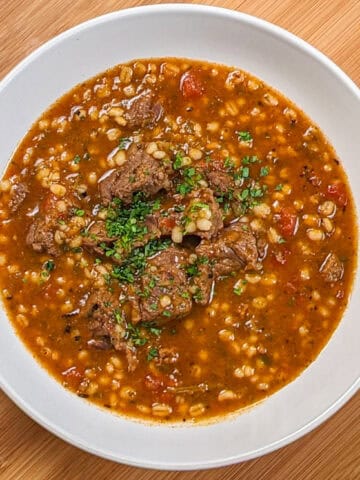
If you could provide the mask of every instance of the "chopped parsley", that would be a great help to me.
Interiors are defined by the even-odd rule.
[[[145,270],[147,258],[148,258],[161,251],[169,247],[171,241],[167,239],[163,240],[152,240],[144,246],[135,248],[131,251],[129,255],[121,265],[115,265],[110,275],[121,282],[128,283],[134,283],[136,277],[142,274]]]
[[[209,209],[209,205],[205,203],[201,202],[194,202],[191,204],[190,211],[191,212],[195,212],[202,209]]]
[[[121,137],[119,141],[119,149],[121,150],[126,149],[131,142],[131,139],[127,137]]]
[[[253,139],[250,133],[251,132],[245,131],[238,131],[240,132],[236,132],[238,136],[238,140],[242,142],[246,142],[250,143]]]
[[[182,166],[183,157],[181,153],[179,152],[177,153],[176,154],[175,159],[173,163],[173,169],[175,170],[179,170]]]
[[[243,157],[242,161],[242,165],[247,165],[259,162],[260,161],[258,157],[255,155],[251,156],[247,156]]]
[[[239,296],[243,293],[243,289],[240,287],[234,287],[233,290],[234,294],[238,295]]]
[[[79,164],[81,160],[80,154],[79,156],[77,153],[73,159],[73,163],[75,164]]]
[[[54,270],[55,266],[55,262],[51,259],[48,259],[43,265],[44,270],[48,272],[50,272]]]
[[[75,209],[74,212],[75,216],[82,217],[85,215],[85,211],[82,209]]]
[[[184,195],[191,192],[195,188],[197,188],[200,181],[204,177],[193,167],[187,167],[181,171],[182,175],[182,183],[179,183],[176,188],[177,193]]]
[[[283,189],[283,185],[281,184],[279,184],[275,186],[275,191],[281,191]]]
[[[143,325],[146,330],[147,330],[153,335],[157,337],[161,336],[162,328],[157,326],[154,322],[145,322],[141,325]]]
[[[146,344],[148,340],[147,339],[147,338],[142,335],[140,327],[136,326],[131,323],[126,324],[125,336],[125,340],[130,340],[133,344],[135,346],[142,346]]]
[[[260,172],[260,177],[263,177],[268,175],[269,173],[269,168],[265,166],[266,167],[261,167]]]
[[[155,347],[150,347],[148,351],[147,357],[147,361],[149,362],[154,359],[158,357],[159,355],[158,349]]]
[[[228,170],[233,170],[235,166],[235,164],[233,160],[232,160],[230,156],[226,157],[224,163],[224,167]]]
[[[189,277],[195,277],[199,275],[200,274],[199,267],[201,265],[208,264],[209,262],[209,258],[205,256],[199,256],[195,261],[195,262],[186,266],[185,269],[186,272]]]
[[[118,249],[127,251],[131,250],[132,244],[136,241],[142,238],[149,232],[144,222],[147,215],[151,214],[155,211],[160,209],[160,200],[146,201],[141,193],[134,194],[133,202],[129,207],[125,207],[119,199],[115,199],[107,210],[107,218],[105,223],[107,234],[110,238],[115,237],[117,238],[113,249],[105,248],[107,256],[115,256]]]
[[[203,293],[200,288],[197,288],[197,289],[193,295],[193,299],[196,301],[200,302],[204,298]]]
[[[164,310],[162,313],[163,316],[167,317],[171,317],[172,314],[171,313],[169,310]]]

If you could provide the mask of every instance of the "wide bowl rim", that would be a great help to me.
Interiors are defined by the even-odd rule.
[[[57,35],[46,42],[32,52],[17,64],[0,82],[0,94],[14,78],[21,74],[24,69],[42,54],[67,38],[81,32],[94,25],[98,25],[122,17],[161,13],[166,10],[170,13],[175,13],[179,11],[190,13],[203,12],[209,15],[233,18],[262,29],[267,33],[275,36],[297,48],[314,59],[325,67],[347,87],[360,103],[360,90],[350,77],[325,55],[305,41],[285,29],[260,18],[244,13],[224,8],[200,4],[181,4],[164,4],[139,6],[111,12],[83,22]],[[162,463],[146,461],[136,458],[114,456],[103,449],[93,448],[89,442],[84,442],[70,432],[64,431],[53,421],[48,419],[43,413],[24,401],[5,378],[0,369],[0,387],[13,402],[23,411],[39,424],[60,438],[83,450],[107,459],[138,467],[166,470],[190,470],[220,467],[251,459],[269,453],[290,443],[310,432],[339,410],[360,388],[360,377],[339,397],[327,409],[300,428],[278,440],[261,448],[242,454],[224,458],[220,458],[205,462],[191,463],[180,462]]]

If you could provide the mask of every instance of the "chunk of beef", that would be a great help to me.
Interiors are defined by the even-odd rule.
[[[176,195],[172,196],[177,204],[168,210],[165,217],[160,212],[155,215],[159,229],[162,235],[171,235],[173,227],[178,226],[182,228],[183,235],[194,235],[203,238],[209,239],[215,236],[223,226],[222,214],[218,203],[215,199],[212,191],[207,188],[204,188],[193,191],[186,196]]]
[[[15,184],[11,187],[10,194],[10,200],[9,205],[10,209],[12,212],[16,212],[25,199],[29,191],[27,186],[23,183],[17,183],[19,184]]]
[[[110,245],[117,239],[108,236],[106,230],[106,226],[104,221],[96,221],[91,223],[87,229],[82,242],[83,247],[87,249],[90,253],[94,253],[98,255],[104,255],[104,248],[100,246],[101,244]]]
[[[129,372],[134,371],[138,363],[136,353],[136,349],[129,340],[126,339],[126,326],[123,312],[121,311],[119,299],[112,293],[105,289],[101,289],[94,292],[89,298],[86,304],[85,310],[85,314],[89,321],[89,329],[93,332],[93,337],[88,343],[89,347],[104,349],[108,345],[116,350],[124,352],[127,359]]]
[[[127,126],[130,128],[139,128],[150,127],[156,123],[161,118],[163,111],[162,104],[154,99],[154,93],[149,90],[147,90],[127,101],[125,107],[126,105],[127,110],[124,116],[127,122]]]
[[[117,237],[109,237],[106,228],[106,223],[100,220],[94,222],[88,227],[84,236],[82,245],[91,253],[95,253],[97,255],[104,255],[106,247],[111,248],[116,245]],[[140,238],[134,241],[131,246],[132,248],[141,247],[148,243],[149,241],[160,237],[161,233],[158,227],[156,218],[152,216],[147,216],[143,222],[147,232],[143,234]],[[118,256],[113,256],[112,259],[115,263],[122,264],[127,257],[128,251],[124,251],[121,247],[121,245],[117,245],[117,250],[119,254]]]
[[[127,157],[126,161],[122,166],[115,170],[103,180],[99,183],[100,195],[105,205],[109,204],[114,196],[120,199],[126,204],[131,204],[133,193],[140,191],[148,197],[156,194],[161,190],[168,190],[172,187],[167,170],[162,163],[146,153],[144,145],[140,144],[133,144],[127,152]]]
[[[214,280],[214,276],[211,265],[209,263],[203,264],[200,263],[197,268],[198,274],[194,276],[191,283],[194,288],[193,299],[197,304],[203,305],[207,305],[211,300],[213,289]]]
[[[163,324],[175,318],[182,317],[189,313],[192,307],[191,295],[189,291],[189,284],[185,270],[188,260],[188,253],[184,250],[174,247],[170,247],[148,260],[147,266],[141,280],[141,296],[140,305],[142,320],[146,322],[154,321],[158,324]]]
[[[256,237],[248,230],[244,229],[244,225],[240,223],[236,223],[221,231],[215,239],[211,240],[203,240],[196,249],[196,253],[200,256],[207,257],[213,264],[213,272],[215,277],[227,275],[234,271],[241,269],[249,269],[253,268],[258,260],[258,253]]]
[[[55,256],[59,255],[60,251],[54,240],[54,229],[52,223],[47,221],[46,219],[36,218],[30,226],[29,230],[26,237],[26,244],[32,247],[36,252],[41,253],[47,253],[50,255]]]
[[[344,269],[343,263],[340,260],[337,255],[333,253],[329,253],[321,265],[320,270],[321,275],[325,282],[331,283],[339,281],[343,277]]]
[[[209,184],[209,188],[213,190],[215,194],[224,194],[235,188],[235,183],[233,177],[229,173],[222,171],[213,170],[213,171],[205,172],[205,176]]]

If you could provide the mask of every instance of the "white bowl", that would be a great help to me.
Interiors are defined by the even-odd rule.
[[[336,148],[348,174],[356,202],[360,204],[360,134],[360,94],[358,89],[344,73],[322,54],[290,33],[254,17],[214,7],[175,4],[143,7],[111,13],[82,24],[58,36],[33,53],[12,71],[0,84],[0,110],[6,118],[0,130],[1,171],[20,140],[38,116],[57,98],[76,84],[116,64],[136,58],[168,56],[189,57],[238,66],[256,75],[292,99],[317,122]],[[40,424],[63,439],[83,449],[106,458],[132,465],[163,469],[191,469],[221,466],[249,459],[264,454],[289,443],[317,426],[343,405],[358,389],[360,382],[360,325],[358,314],[360,310],[359,279],[357,275],[351,300],[345,315],[331,340],[314,363],[296,380],[256,406],[233,418],[209,425],[184,427],[146,424],[119,417],[96,407],[68,392],[38,365],[16,335],[3,312],[0,317],[0,385],[16,404]]]

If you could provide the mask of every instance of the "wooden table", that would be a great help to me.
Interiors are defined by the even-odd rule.
[[[0,392],[0,480],[53,480],[102,479],[149,480],[153,479],[190,480],[240,479],[245,480],[360,480],[360,392],[339,412],[318,429],[285,448],[261,458],[226,468],[197,472],[159,472],[123,466],[95,457],[65,443],[37,425],[17,408],[4,394]],[[306,40],[333,59],[360,86],[360,0],[211,0],[206,3],[230,8],[258,16],[282,26]],[[101,14],[127,7],[146,4],[146,1],[126,0],[0,0],[0,79],[34,49],[55,35],[78,23]]]

